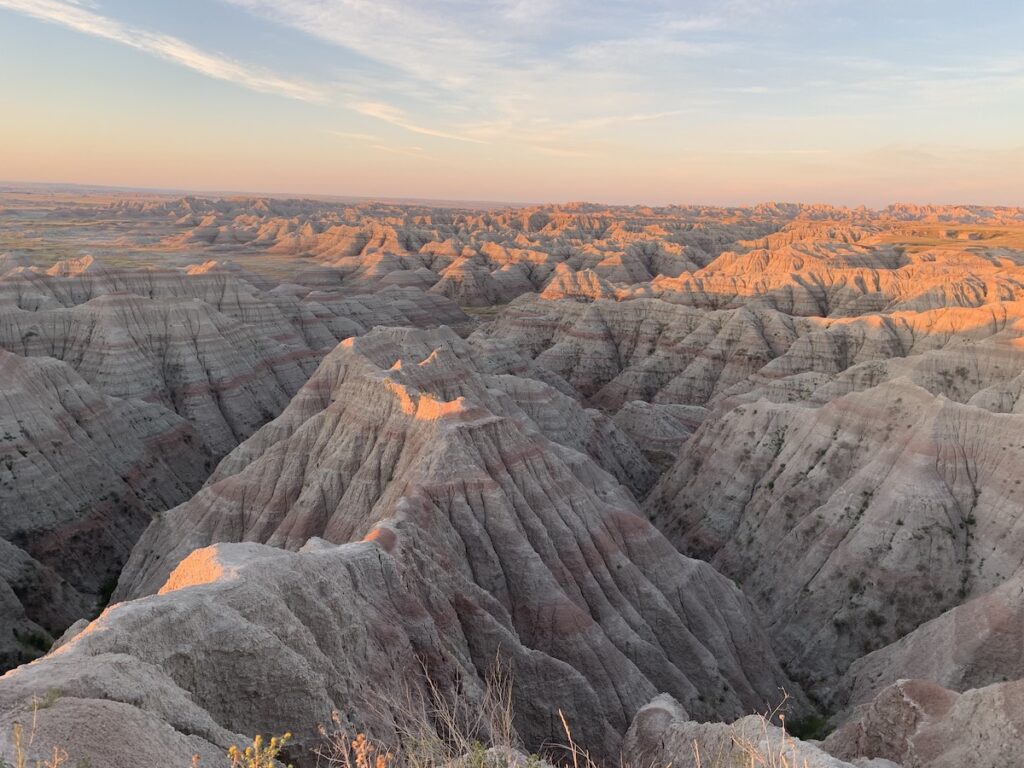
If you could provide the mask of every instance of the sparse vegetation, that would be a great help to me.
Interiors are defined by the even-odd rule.
[[[49,650],[52,645],[52,640],[46,635],[41,632],[35,631],[20,632],[15,629],[14,634],[16,639],[24,648],[39,655],[45,654]]]
[[[31,720],[28,730],[22,723],[17,722],[12,726],[11,741],[13,748],[13,763],[8,759],[7,755],[0,755],[0,768],[61,768],[68,765],[69,759],[68,753],[61,747],[55,746],[42,757],[29,757],[37,738],[38,711],[53,704],[48,702],[44,707],[38,700],[33,700],[31,712]],[[79,761],[75,768],[91,768],[88,761]],[[50,700],[50,693],[58,689],[51,689],[46,700]],[[61,693],[57,691],[58,698]]]
[[[371,739],[365,732],[351,729],[337,711],[329,726],[320,726],[321,743],[311,751],[317,768],[550,768],[554,764],[575,768],[605,768],[601,762],[575,740],[566,713],[557,711],[566,742],[545,744],[544,755],[525,753],[515,731],[511,679],[499,663],[485,681],[481,699],[471,706],[461,701],[449,701],[433,681],[426,677],[426,694],[408,692],[403,701],[387,701],[388,711],[378,713],[392,722],[398,740],[393,748]],[[830,731],[827,719],[814,715],[787,722],[784,712],[789,697],[786,693],[780,705],[760,716],[760,732],[753,734],[737,725],[727,726],[729,743],[710,755],[704,745],[695,740],[692,747],[696,768],[799,768],[796,739],[821,739]],[[0,768],[91,768],[91,762],[84,758],[72,763],[66,750],[56,746],[42,758],[29,756],[36,741],[38,711],[52,705],[50,692],[44,700],[33,702],[31,727],[16,723],[12,731],[13,761],[0,754]],[[226,752],[226,764],[233,768],[293,768],[286,761],[292,733],[277,736],[256,735],[248,746],[232,745]],[[653,762],[636,763],[633,756],[621,756],[618,768],[660,768]],[[191,768],[207,768],[197,754],[191,760]]]
[[[291,737],[290,732],[283,735],[266,740],[260,735],[255,736],[251,745],[241,748],[234,745],[228,749],[228,754],[232,768],[276,768],[280,765],[278,758]]]
[[[109,604],[118,582],[118,576],[115,574],[107,577],[100,586],[99,594],[97,598],[96,611],[97,615],[103,611]]]

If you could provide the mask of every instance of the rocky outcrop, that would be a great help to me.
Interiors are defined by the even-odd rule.
[[[615,422],[641,449],[653,464],[663,469],[674,463],[686,441],[706,417],[707,411],[704,407],[672,404],[652,404],[639,400],[634,400],[625,404],[614,417]]]
[[[750,309],[710,313],[653,299],[618,301],[599,300],[589,303],[545,300],[536,296],[523,296],[512,303],[495,323],[477,333],[508,344],[569,381],[594,404],[613,410],[632,400],[702,406],[749,377],[785,351],[800,335],[816,328],[815,322],[792,318],[772,310]]]
[[[657,277],[643,294],[659,296],[670,301],[708,309],[730,309],[753,301],[796,316],[854,316],[876,311],[925,310],[947,307],[977,307],[995,301],[1012,301],[1021,299],[1024,277],[1015,260],[957,249],[939,249],[910,253],[884,243],[849,245],[826,242],[789,245],[781,248],[724,253],[705,268],[673,278]]]
[[[661,695],[640,710],[633,721],[624,741],[624,752],[637,765],[670,765],[682,768],[701,768],[707,766],[758,765],[798,766],[802,768],[901,768],[889,761],[856,759],[853,763],[844,762],[832,756],[817,746],[792,737],[776,722],[761,714],[750,715],[731,723],[709,723],[690,720],[685,710],[669,696]]]
[[[856,755],[896,761],[905,768],[960,768],[965,765],[992,768],[1019,764],[1024,758],[1024,743],[1021,739],[1024,686],[1020,680],[957,693],[930,682],[919,680],[902,680],[881,691],[875,699],[857,710],[855,718],[828,737],[823,746],[840,757]]]
[[[31,272],[0,279],[0,346],[22,355],[54,357],[68,362],[89,382],[106,394],[157,402],[191,421],[215,457],[221,457],[283,409],[323,356],[341,340],[381,324],[429,326],[468,319],[452,303],[413,288],[389,290],[370,296],[349,296],[297,287],[261,291],[245,278],[245,273],[211,262],[186,270],[109,269],[87,258],[76,265],[60,264],[51,275]]]
[[[442,320],[467,320],[453,303],[415,289],[390,289],[371,296],[344,297],[303,288],[264,291],[265,279],[213,261],[185,270],[108,268],[88,256],[47,269],[19,268],[0,278],[0,343],[2,371],[0,423],[4,430],[6,468],[0,465],[1,536],[10,543],[5,572],[3,639],[0,662],[5,668],[40,652],[76,618],[94,613],[97,601],[107,597],[133,544],[153,516],[175,506],[196,491],[219,459],[283,409],[336,340],[365,332],[379,323],[433,325]]]
[[[0,276],[17,269],[21,269],[29,267],[31,263],[30,259],[26,256],[22,255],[7,253],[0,253]]]
[[[98,390],[119,398],[135,398],[157,403],[191,421],[214,456],[223,455],[284,408],[315,366],[316,358],[310,349],[285,345],[260,334],[255,328],[224,315],[202,301],[175,299],[145,299],[133,294],[118,293],[99,296],[75,307],[27,312],[19,309],[0,310],[0,346],[20,355],[64,359]]]
[[[560,263],[556,268],[551,279],[540,296],[544,300],[572,299],[579,300],[612,299],[616,296],[610,284],[599,276],[595,271],[588,269],[574,271],[564,263]]]
[[[821,403],[901,377],[949,398],[1004,412],[1016,409],[1021,388],[1020,368],[1024,363],[1018,341],[1024,334],[1024,306],[1017,302],[999,302],[976,308],[952,308],[847,318],[797,318],[759,307],[707,312],[650,299],[580,303],[523,296],[511,304],[494,323],[477,333],[510,345],[573,383],[594,404],[613,410],[632,400],[705,406],[761,397],[779,402],[806,401]]]
[[[167,513],[139,547],[139,556],[126,571],[123,585],[134,585],[120,595],[135,595],[152,591],[162,583],[174,562],[196,546],[200,536],[211,536],[205,543],[224,540],[217,531],[253,504],[263,508],[257,530],[245,526],[239,539],[268,541],[278,546],[298,547],[312,534],[342,543],[366,532],[372,520],[372,509],[392,503],[387,491],[402,487],[392,479],[399,457],[383,447],[370,449],[399,429],[387,427],[394,407],[393,396],[382,390],[378,374],[425,392],[440,402],[458,402],[465,398],[529,431],[568,448],[589,453],[622,480],[646,491],[654,474],[638,449],[610,420],[593,411],[584,411],[575,401],[543,382],[510,374],[519,370],[528,374],[531,366],[515,356],[497,355],[489,344],[468,344],[448,329],[412,333],[396,329],[380,329],[366,336],[346,341],[324,361],[317,375],[301,391],[282,415],[225,459],[204,491],[187,505]],[[286,489],[280,466],[264,476],[272,485],[260,483],[271,496],[247,499],[241,508],[236,503],[237,485],[250,483],[253,462],[279,453],[306,428],[308,420],[328,418],[338,431],[322,448],[348,468],[342,476],[330,479],[331,489],[327,495],[318,483],[329,479],[321,473],[289,475]],[[325,396],[341,398],[355,420],[333,421],[341,415],[328,407]],[[206,533],[197,518],[207,518],[217,526]],[[141,556],[147,549],[159,555],[156,560]],[[368,486],[360,478],[381,476]],[[427,439],[423,451],[433,450],[432,439]],[[359,461],[342,456],[354,450]],[[404,411],[395,417],[404,422]],[[155,574],[143,575],[156,566]],[[296,533],[285,533],[297,525]]]

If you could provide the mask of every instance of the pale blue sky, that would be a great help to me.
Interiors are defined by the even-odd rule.
[[[188,188],[532,201],[578,199],[614,202],[746,202],[775,199],[881,204],[895,200],[1024,204],[1024,2],[1014,0],[967,3],[944,0],[762,0],[598,2],[571,0],[421,0],[0,0],[0,99],[5,106],[0,132],[0,178]]]

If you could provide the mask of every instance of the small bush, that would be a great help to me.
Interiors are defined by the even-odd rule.
[[[801,740],[823,740],[833,730],[829,723],[828,719],[819,715],[813,714],[804,717],[786,721],[786,729],[789,734]]]
[[[52,645],[52,641],[49,637],[42,633],[37,631],[19,632],[15,629],[14,633],[16,641],[27,649],[40,654],[46,654]]]
[[[118,583],[118,578],[115,574],[107,577],[101,585],[99,594],[97,600],[97,609],[101,612],[108,606]]]
[[[253,740],[253,744],[242,749],[233,745],[228,751],[228,756],[231,761],[232,768],[279,768],[278,758],[282,750],[291,738],[291,733],[286,733],[280,737],[273,737],[268,741],[264,741],[263,736],[257,735]]]

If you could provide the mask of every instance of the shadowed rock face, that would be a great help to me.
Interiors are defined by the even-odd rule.
[[[101,395],[68,365],[53,359],[28,359],[0,350],[0,381],[4,382],[0,402],[0,564],[0,665],[8,667],[47,648],[49,636],[58,636],[73,620],[92,611],[106,583],[113,583],[133,544],[149,522],[153,510],[168,508],[189,497],[202,483],[211,464],[200,438],[188,423],[160,406]]]
[[[261,335],[254,327],[235,321],[200,300],[146,299],[130,294],[102,295],[74,308],[26,312],[17,310],[0,314],[0,346],[22,355],[55,357],[69,363],[94,386],[114,396],[156,402],[188,419],[198,430],[213,455],[220,457],[284,408],[315,366],[316,356],[311,350],[294,345],[285,345]]]
[[[378,323],[427,325],[466,318],[451,302],[415,289],[393,289],[366,297],[344,297],[297,286],[280,291],[254,275],[212,262],[184,270],[108,268],[88,257],[42,270],[19,265],[0,278],[0,345],[2,365],[0,412],[4,465],[0,465],[0,535],[10,543],[3,576],[5,580],[1,667],[40,652],[75,619],[93,613],[100,593],[109,592],[134,543],[153,516],[185,500],[200,487],[218,459],[283,410],[323,356],[341,338],[363,333]]]
[[[118,597],[137,599],[116,606],[46,662],[5,679],[4,694],[17,698],[42,685],[71,690],[69,671],[106,663],[109,653],[126,653],[130,670],[155,665],[160,680],[190,690],[197,719],[206,716],[226,731],[254,731],[289,722],[306,742],[333,706],[360,713],[371,711],[370,695],[398,696],[420,659],[451,691],[457,673],[476,681],[499,653],[512,663],[518,730],[531,749],[557,734],[560,725],[550,713],[572,708],[581,740],[611,755],[635,711],[665,687],[699,717],[733,717],[759,707],[789,683],[779,668],[741,591],[705,564],[681,556],[641,515],[630,495],[583,450],[622,457],[629,440],[608,421],[599,426],[571,399],[558,407],[577,413],[559,423],[533,420],[546,412],[535,406],[546,385],[508,373],[508,360],[466,343],[449,331],[382,329],[339,345],[281,416],[243,444],[193,500],[161,516],[140,541],[118,589]],[[260,679],[288,678],[287,692],[255,707],[241,693],[258,666]],[[140,706],[177,730],[223,746],[225,736],[205,719],[202,731],[144,703]],[[223,544],[190,555],[196,548],[227,541],[260,541],[278,548]],[[103,717],[77,701],[82,713],[66,711],[64,717]],[[80,700],[101,695],[84,683]],[[325,542],[296,553],[313,538]],[[113,698],[140,707],[122,692]],[[615,440],[616,450],[601,449],[605,440]]]
[[[0,346],[22,355],[55,357],[70,363],[87,380],[106,394],[156,401],[192,422],[215,457],[219,458],[280,412],[313,371],[321,358],[343,338],[364,333],[376,325],[434,325],[466,318],[453,304],[412,289],[395,289],[374,296],[346,297],[296,286],[281,286],[266,293],[255,287],[244,274],[211,262],[188,270],[111,269],[89,259],[80,264],[59,264],[47,274],[25,269],[0,279]]]
[[[647,501],[648,513],[686,552],[709,559],[719,569],[748,585],[747,591],[765,610],[778,647],[790,649],[784,658],[824,697],[852,660],[899,637],[970,596],[983,594],[1020,571],[1022,547],[1015,524],[1024,498],[1015,481],[1024,467],[1020,417],[959,404],[901,380],[836,399],[822,408],[756,402],[743,405],[699,429]]]
[[[816,321],[794,318],[766,309],[707,312],[654,299],[584,303],[565,301],[550,302],[533,295],[517,299],[493,325],[476,332],[511,346],[565,378],[596,405],[613,410],[632,400],[701,405],[746,379],[787,350],[799,336],[816,329]]]
[[[854,661],[842,682],[847,706],[861,705],[871,700],[880,690],[905,678],[927,680],[956,691],[964,691],[1006,681],[1024,679],[1024,605],[1020,599],[1024,591],[1024,579],[1019,573],[994,589],[949,610],[922,625],[896,642]]]

